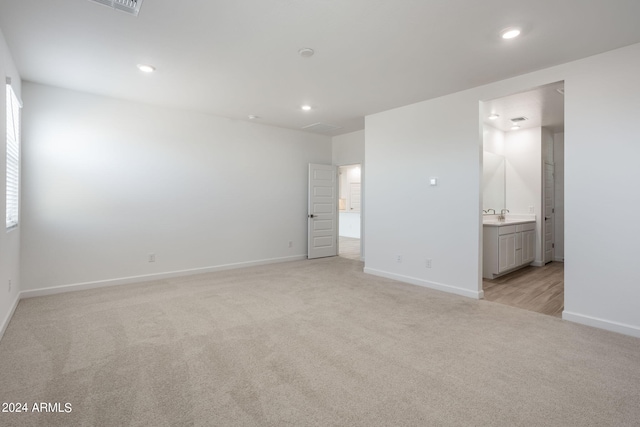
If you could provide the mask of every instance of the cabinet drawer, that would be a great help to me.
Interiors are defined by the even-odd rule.
[[[499,231],[498,234],[500,235],[511,234],[516,232],[516,226],[514,225],[510,225],[512,226],[503,226],[499,227]]]
[[[516,225],[516,231],[519,232],[524,231],[535,230],[535,222],[531,222],[533,223],[529,223]]]

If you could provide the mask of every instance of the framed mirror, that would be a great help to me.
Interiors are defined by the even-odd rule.
[[[505,207],[506,179],[505,157],[501,155],[495,154],[485,150],[483,153],[483,210],[492,209],[498,212]]]

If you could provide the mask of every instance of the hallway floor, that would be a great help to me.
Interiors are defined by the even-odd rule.
[[[345,258],[357,260],[361,260],[360,247],[360,239],[356,238],[347,237],[339,236],[339,256]]]
[[[561,317],[564,306],[564,262],[552,262],[542,267],[535,267],[529,266],[492,280],[483,279],[484,299],[532,311],[557,317]]]

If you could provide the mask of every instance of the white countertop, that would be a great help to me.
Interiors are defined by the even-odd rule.
[[[499,215],[483,215],[483,225],[486,226],[498,227],[502,226],[515,225],[529,223],[534,223],[536,220],[535,215],[531,214],[507,214],[505,220],[499,220]]]
[[[483,222],[483,226],[490,226],[497,227],[504,226],[521,224],[530,223],[535,223],[535,220],[519,219],[507,219],[502,221],[498,220],[484,220]]]

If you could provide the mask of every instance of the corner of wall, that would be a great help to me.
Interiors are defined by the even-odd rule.
[[[7,311],[0,324],[0,341],[1,341],[8,326],[18,305],[21,298],[21,294],[17,294],[12,302],[9,307],[9,310]]]
[[[0,292],[4,295],[0,300],[0,340],[3,335],[20,300],[21,283],[20,276],[20,243],[21,237],[20,227],[9,232],[0,233],[0,275]],[[5,76],[11,78],[11,85],[17,95],[21,98],[21,79],[1,30],[0,31],[0,70]],[[3,182],[6,175],[6,161],[4,156],[0,156],[0,168]],[[0,120],[0,134],[6,135],[6,121],[4,117]],[[3,88],[0,95],[3,112],[6,104],[6,92]],[[0,212],[6,209],[4,197],[0,203]],[[0,183],[2,189],[6,183]]]

